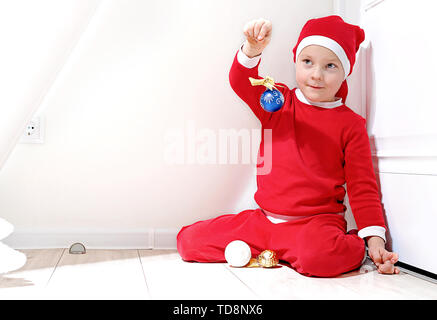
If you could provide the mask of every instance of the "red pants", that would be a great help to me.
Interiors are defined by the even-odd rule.
[[[213,219],[197,222],[188,226],[184,226],[177,235],[177,249],[183,260],[201,262],[225,262],[224,251],[228,243],[234,240],[242,240],[250,246],[253,258],[262,251],[268,249],[275,251],[279,259],[288,263],[298,272],[306,276],[333,277],[360,267],[365,254],[365,241],[354,234],[346,234],[346,220],[339,214],[321,214],[277,224],[272,223],[265,215],[261,209],[243,211],[238,214],[229,214],[220,216]]]

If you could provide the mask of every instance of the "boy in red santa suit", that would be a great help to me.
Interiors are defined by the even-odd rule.
[[[267,112],[261,107],[259,99],[265,88],[261,86],[252,86],[249,77],[259,79],[258,69],[263,51],[270,41],[272,32],[272,23],[264,19],[252,20],[244,26],[244,33],[247,39],[236,54],[229,75],[230,85],[236,93],[251,109],[261,123],[263,130],[272,129],[271,156],[272,169],[266,174],[258,169],[255,199],[260,208],[221,216],[182,227],[177,237],[177,248],[184,261],[211,262],[225,262],[224,251],[227,244],[234,240],[243,240],[249,245],[254,256],[266,249],[275,251],[279,259],[286,262],[299,273],[309,276],[329,277],[336,276],[360,267],[367,255],[372,259],[380,273],[395,274],[400,272],[394,265],[398,259],[398,255],[385,249],[385,225],[371,155],[365,120],[344,104],[348,92],[346,78],[351,74],[359,46],[364,39],[364,32],[360,27],[346,23],[338,15],[309,20],[304,26],[293,50],[293,60],[296,64],[296,77],[297,87],[291,90],[284,85],[277,86],[285,98],[284,106],[277,112]],[[344,183],[346,183],[350,204],[358,229],[346,233],[345,207],[343,203],[345,194]],[[262,138],[260,145],[259,159],[265,146]]]

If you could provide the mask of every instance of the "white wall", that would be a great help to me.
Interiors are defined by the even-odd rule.
[[[35,36],[46,54],[32,64],[41,70],[34,75],[35,83],[48,83],[42,75],[57,62],[51,55],[61,49],[62,41],[76,45],[48,91],[40,90],[40,102],[34,96],[31,103],[37,103],[46,121],[45,143],[37,145],[18,144],[0,173],[0,214],[15,225],[17,231],[4,241],[15,247],[67,246],[74,241],[82,241],[89,247],[162,247],[174,245],[174,232],[184,225],[226,213],[235,213],[254,206],[255,177],[254,164],[197,164],[171,165],[165,162],[166,134],[180,130],[187,139],[191,128],[198,132],[206,127],[214,135],[221,129],[245,129],[260,128],[257,120],[233,92],[228,83],[228,72],[237,49],[244,39],[242,29],[249,19],[264,17],[272,20],[274,29],[271,43],[264,53],[260,71],[291,87],[295,86],[292,50],[302,26],[309,18],[333,14],[333,2],[325,0],[277,0],[267,3],[261,0],[225,1],[200,0],[130,1],[102,0],[95,14],[78,41],[74,42],[72,34],[60,33],[52,36],[41,27],[41,22],[60,17],[70,5],[82,10],[89,1],[38,1],[31,14],[41,20],[31,20],[32,37],[19,37],[21,43],[30,43]],[[12,64],[34,58],[34,49],[7,58]],[[72,10],[67,20],[80,31],[86,14],[78,15]],[[4,46],[17,47],[17,37],[12,34],[14,28],[8,28],[8,42]],[[14,86],[22,97],[30,97],[31,88]],[[49,30],[66,30],[65,19],[61,19]],[[19,16],[22,12],[15,7],[12,12],[3,11],[1,15]],[[58,47],[44,45],[48,37],[54,37],[51,43],[60,43]],[[25,25],[26,21],[10,19],[10,23]],[[169,234],[168,239],[156,238],[153,234]]]
[[[38,2],[26,0],[0,1],[0,36],[2,40],[2,49],[0,53],[0,85],[2,89],[0,97],[0,169],[2,168],[20,137],[25,127],[39,107],[44,97],[50,89],[77,42],[80,38],[97,6],[99,0],[87,1],[78,1],[66,0],[62,2],[51,0],[42,0]]]
[[[435,93],[434,84],[437,71],[436,55],[437,49],[434,32],[437,26],[432,2],[426,0],[414,1],[402,0],[364,1],[361,20],[371,44],[367,54],[367,94],[366,101],[367,127],[371,140],[378,177],[381,188],[382,202],[389,231],[389,245],[395,251],[399,253],[400,261],[437,274],[437,252],[434,247],[437,240],[435,229],[437,222],[437,204],[435,193],[437,186],[437,138]]]

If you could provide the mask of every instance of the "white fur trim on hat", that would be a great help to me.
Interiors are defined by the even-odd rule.
[[[323,36],[315,35],[313,36],[309,36],[302,39],[298,46],[296,50],[296,59],[304,48],[310,45],[319,45],[329,49],[335,53],[339,59],[342,64],[345,74],[344,80],[349,75],[350,69],[350,63],[348,58],[343,48],[334,40],[330,38]]]

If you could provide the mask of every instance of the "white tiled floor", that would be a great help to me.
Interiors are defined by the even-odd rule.
[[[301,275],[285,265],[273,269],[253,268],[233,268],[224,263],[190,263],[182,261],[176,250],[89,250],[83,255],[73,255],[68,253],[68,249],[43,249],[39,250],[20,250],[28,256],[27,264],[19,270],[0,276],[0,299],[190,299],[360,299],[437,299],[437,284],[424,280],[403,272],[398,275],[381,275],[374,270],[363,274],[358,270],[348,273],[336,278],[310,278]]]

